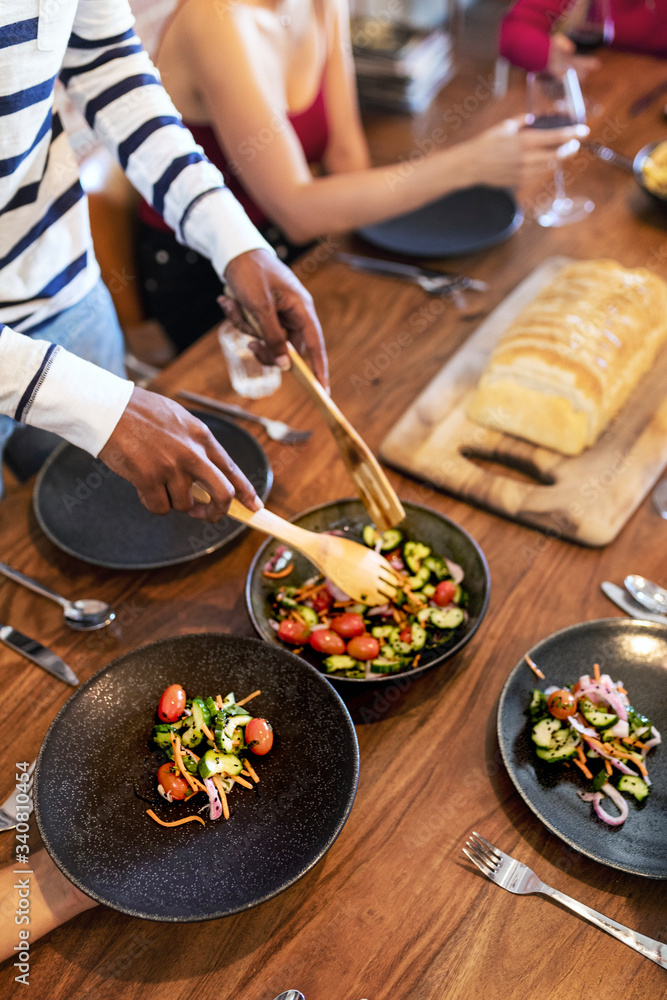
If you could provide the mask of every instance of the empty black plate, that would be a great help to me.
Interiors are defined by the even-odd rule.
[[[48,853],[65,876],[93,899],[130,915],[170,922],[195,921],[225,916],[251,908],[283,891],[305,874],[326,854],[346,822],[356,793],[359,762],[356,732],[342,700],[318,671],[294,655],[257,639],[218,634],[199,634],[171,638],[143,647],[113,661],[82,685],[64,705],[49,728],[39,753],[35,778],[35,814]],[[156,708],[162,691],[171,683],[181,683],[189,694],[246,696],[258,688],[263,692],[248,705],[253,714],[267,717],[274,726],[274,746],[270,753],[253,761],[261,781],[254,791],[237,786],[228,797],[231,819],[163,828],[145,814],[149,805],[135,794],[134,785],[144,774]],[[155,810],[164,820],[193,812],[193,804],[155,805]]]
[[[548,685],[571,686],[581,674],[592,674],[595,663],[615,681],[622,680],[634,709],[648,716],[659,731],[667,732],[667,626],[629,619],[612,618],[581,623],[556,632],[533,647],[528,653],[545,674],[545,681],[538,681],[522,658],[513,669],[504,686],[498,710],[498,731],[501,751],[511,779],[528,806],[549,829],[575,849],[601,863],[626,872],[661,879],[667,878],[667,757],[664,743],[651,751],[647,763],[652,785],[651,794],[641,807],[630,798],[628,818],[621,827],[612,827],[597,818],[590,803],[582,802],[575,792],[589,788],[589,783],[575,767],[567,769],[539,761],[534,752],[526,713],[534,686],[544,690]]]
[[[87,562],[113,569],[151,569],[188,561],[218,549],[234,540],[246,529],[243,524],[228,518],[214,525],[175,511],[163,516],[152,514],[139,501],[135,488],[126,480],[113,473],[98,459],[71,444],[64,444],[51,455],[38,475],[33,496],[33,507],[40,527],[51,541],[66,552]],[[208,425],[213,434],[252,483],[260,497],[265,501],[272,484],[272,471],[264,450],[253,436],[232,422],[219,417],[197,412],[196,416]]]
[[[435,202],[414,211],[360,230],[359,234],[369,242],[386,251],[422,257],[441,257],[466,254],[479,251],[495,245],[509,238],[520,226],[523,220],[523,213],[509,190],[478,185],[456,191]]]

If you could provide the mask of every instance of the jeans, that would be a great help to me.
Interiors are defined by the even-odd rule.
[[[125,378],[124,343],[110,294],[101,280],[97,285],[77,304],[68,308],[43,325],[32,335],[29,330],[24,335],[61,345],[72,353]],[[33,428],[19,424],[6,415],[0,415],[0,463],[9,438],[16,432],[17,451],[21,452],[21,465],[29,469],[32,449],[43,453],[45,439],[44,432],[38,432]],[[0,475],[0,498],[4,492]],[[53,435],[55,443],[60,440]]]

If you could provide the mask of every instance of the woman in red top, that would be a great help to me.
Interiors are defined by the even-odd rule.
[[[563,33],[562,24],[568,13],[576,11],[577,5],[573,0],[518,0],[503,19],[500,31],[500,54],[512,63],[529,71],[549,70],[555,73],[561,72],[572,64],[581,76],[600,65],[594,56],[576,55],[576,45]],[[609,46],[622,50],[640,52],[663,57],[667,56],[667,0],[610,0],[610,15],[614,32]]]
[[[351,51],[347,0],[182,0],[164,29],[155,60],[170,96],[211,159],[219,165],[253,221],[287,259],[319,236],[353,230],[426,205],[451,191],[479,183],[515,187],[548,170],[557,150],[579,134],[575,127],[549,130],[522,129],[523,117],[505,121],[467,141],[451,145],[406,163],[372,168],[358,108]],[[186,289],[175,293],[176,254],[189,254],[176,244],[161,244],[172,236],[156,228],[156,222],[144,208],[142,242],[146,250],[147,229],[151,226],[153,244],[142,256],[142,284],[151,297],[148,310],[169,324]],[[195,294],[211,306],[209,327],[220,317],[213,294],[198,289]],[[203,331],[192,329],[191,316],[187,331],[191,338]]]

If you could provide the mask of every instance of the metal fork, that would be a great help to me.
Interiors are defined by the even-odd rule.
[[[313,433],[309,430],[298,430],[281,421],[267,418],[250,412],[235,404],[223,403],[210,397],[183,390],[177,393],[178,396],[234,417],[261,424],[271,439],[286,444],[294,444],[306,441]]]
[[[540,894],[548,896],[662,967],[667,969],[667,945],[638,933],[540,881],[532,870],[497,848],[474,830],[462,851],[478,869],[493,882],[515,894]]]
[[[26,807],[29,816],[33,809],[33,803],[31,794],[33,786],[33,774],[35,766],[35,762],[33,761],[25,774],[27,781],[21,785],[20,789],[15,788],[10,796],[4,801],[0,807],[0,832],[8,831],[15,828],[17,824],[17,819],[16,815],[18,807],[25,812]],[[23,805],[19,807],[16,800],[19,791],[28,794],[30,799],[28,806]]]

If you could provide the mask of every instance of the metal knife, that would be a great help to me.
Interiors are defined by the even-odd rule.
[[[79,685],[79,680],[67,664],[49,649],[38,642],[7,625],[0,625],[0,640],[16,652],[25,657],[63,681],[73,686]]]
[[[601,582],[601,588],[606,597],[632,618],[649,621],[667,626],[667,617],[659,614],[651,613],[632,599],[623,588],[608,581]]]
[[[488,288],[487,283],[467,276],[427,269],[399,262],[338,252],[333,255],[335,260],[345,263],[357,270],[405,280],[418,284],[425,291],[432,294],[447,294],[466,289],[483,291]]]

